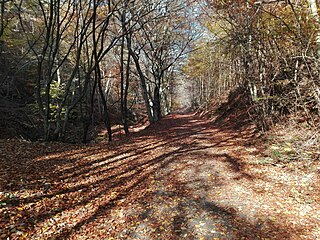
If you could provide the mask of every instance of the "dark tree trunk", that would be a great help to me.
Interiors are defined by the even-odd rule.
[[[161,102],[160,95],[160,90],[158,86],[156,86],[154,90],[154,96],[153,105],[154,121],[156,122],[160,120],[161,116],[161,104],[160,100]]]
[[[127,96],[127,90],[126,92],[128,81],[125,81],[124,68],[124,35],[121,40],[120,62],[120,78],[121,82],[120,85],[121,103],[120,105],[121,109],[121,115],[123,127],[126,135],[130,134],[129,133],[127,119],[127,105],[126,103],[127,99],[126,94]]]
[[[98,83],[99,92],[103,107],[103,118],[105,125],[107,129],[108,135],[108,141],[111,142],[112,140],[112,132],[110,119],[108,111],[107,102],[104,95],[101,82],[101,74],[100,69],[98,64],[96,71],[96,75]]]
[[[148,116],[149,123],[153,123],[154,121],[154,120],[151,107],[149,101],[147,86],[145,77],[142,71],[137,54],[133,51],[131,47],[129,48],[129,52],[133,59],[136,66],[137,71],[140,79],[141,86],[143,98],[145,103],[146,109]],[[129,40],[128,37],[127,40]]]

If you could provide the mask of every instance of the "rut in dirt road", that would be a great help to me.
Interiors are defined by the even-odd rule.
[[[305,205],[296,202],[289,196],[290,192],[284,186],[290,187],[290,178],[297,177],[279,169],[274,170],[269,166],[257,165],[258,151],[252,144],[252,132],[249,128],[238,130],[215,127],[211,121],[203,120],[191,115],[169,115],[158,123],[134,135],[132,138],[106,146],[102,144],[71,149],[33,158],[29,164],[36,169],[40,169],[38,178],[33,176],[33,186],[20,186],[25,190],[16,192],[20,199],[15,207],[27,209],[23,214],[30,220],[23,222],[27,233],[26,238],[35,239],[55,238],[60,239],[317,239],[319,232],[319,206],[316,202]],[[50,187],[43,191],[43,178]],[[42,164],[49,164],[45,169]]]

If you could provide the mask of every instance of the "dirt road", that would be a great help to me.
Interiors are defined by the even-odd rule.
[[[320,239],[319,176],[298,170],[289,170],[277,166],[262,164],[260,148],[252,141],[252,133],[250,129],[236,130],[216,127],[210,121],[190,115],[169,115],[160,122],[134,135],[129,139],[110,144],[101,144],[89,146],[70,146],[23,143],[8,146],[0,151],[16,153],[12,162],[6,154],[1,163],[4,170],[0,172],[2,182],[0,199],[2,219],[0,225],[2,237],[37,239],[185,239]],[[17,159],[23,160],[24,164],[18,166]]]

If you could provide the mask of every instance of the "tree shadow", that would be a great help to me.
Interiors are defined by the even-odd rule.
[[[229,146],[237,145],[247,141],[249,137],[239,139],[237,134],[231,134],[218,129],[208,130],[211,126],[210,121],[194,121],[193,115],[185,115],[181,117],[170,116],[155,125],[140,132],[132,134],[131,137],[120,143],[114,143],[107,146],[102,144],[93,146],[69,147],[56,151],[49,151],[40,147],[38,152],[26,158],[26,168],[17,171],[17,175],[30,174],[33,179],[26,183],[21,184],[14,182],[13,186],[4,186],[4,191],[11,191],[17,189],[34,190],[39,193],[19,199],[5,199],[6,207],[23,208],[30,206],[37,206],[29,208],[22,213],[24,218],[19,221],[27,226],[31,233],[30,237],[37,235],[39,229],[55,217],[75,213],[81,208],[85,209],[93,202],[95,206],[92,211],[68,226],[61,227],[60,232],[54,232],[51,237],[57,239],[66,239],[83,227],[93,222],[101,216],[108,218],[111,210],[117,208],[123,199],[131,199],[132,203],[150,199],[150,201],[160,193],[156,192],[152,193],[146,190],[150,184],[150,178],[165,170],[173,163],[178,162],[186,156],[196,159],[192,165],[186,164],[172,172],[173,175],[188,168],[195,170],[195,174],[201,173],[201,167],[207,163],[220,161],[226,163],[230,170],[236,173],[241,177],[252,180],[256,178],[244,172],[245,167],[241,160],[224,153],[210,153],[208,149],[215,149],[219,150]],[[254,227],[248,223],[238,224],[232,218],[238,217],[236,213],[203,199],[199,203],[199,199],[190,196],[188,187],[186,183],[176,182],[176,192],[172,193],[174,197],[180,197],[188,200],[186,204],[191,204],[198,211],[212,212],[231,224],[230,229],[234,227],[240,228],[246,226],[254,232]],[[185,206],[181,205],[178,209],[179,214],[173,220],[172,235],[174,239],[178,239],[186,232],[181,230],[181,224],[187,221]],[[216,184],[222,186],[225,180],[219,174],[214,173]],[[165,180],[170,175],[161,175]],[[222,134],[219,138],[215,138],[215,134]],[[209,141],[205,146],[201,143],[205,141]],[[42,154],[47,154],[47,159],[43,158]],[[28,222],[23,222],[23,219],[28,219]],[[47,189],[45,184],[50,184]],[[199,185],[202,180],[198,180]]]

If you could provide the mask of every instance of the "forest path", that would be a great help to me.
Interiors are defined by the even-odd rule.
[[[11,161],[1,161],[1,168],[7,171],[0,172],[0,176],[3,181],[0,191],[0,213],[3,217],[0,223],[0,238],[54,239],[320,239],[320,219],[319,196],[307,192],[319,191],[316,176],[294,170],[290,171],[276,166],[260,164],[262,157],[259,150],[252,142],[252,133],[251,129],[235,130],[214,126],[212,122],[191,114],[167,116],[158,123],[138,133],[134,133],[131,138],[113,143],[109,145],[99,144],[88,146],[63,146],[59,144],[51,146],[28,143],[13,144],[0,151],[11,151]],[[13,160],[19,152],[24,154],[19,157],[26,164],[17,166]]]

